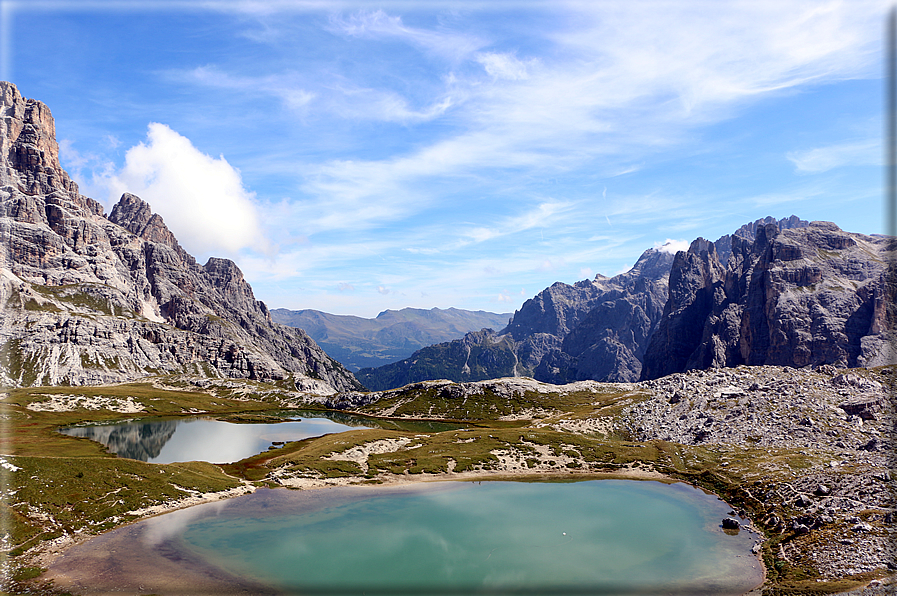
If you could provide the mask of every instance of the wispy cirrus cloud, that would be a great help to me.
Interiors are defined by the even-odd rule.
[[[529,63],[519,60],[513,53],[499,53],[485,52],[477,55],[475,60],[480,63],[488,74],[496,79],[517,80],[521,80],[529,78],[528,67],[536,61],[531,59]]]
[[[551,227],[557,224],[557,215],[568,214],[575,208],[575,203],[568,201],[547,201],[538,204],[533,208],[518,214],[506,217],[496,225],[490,227],[478,226],[466,229],[461,232],[461,238],[457,245],[464,246],[473,243],[479,243],[537,228]]]
[[[882,165],[883,150],[880,139],[871,139],[869,140],[837,144],[800,151],[789,152],[785,157],[794,164],[796,170],[801,173],[821,173],[839,167],[851,165]]]
[[[226,72],[215,66],[206,65],[197,67],[187,71],[170,71],[166,73],[169,78],[179,79],[183,81],[196,83],[209,87],[254,94],[262,94],[274,96],[282,101],[286,107],[293,109],[304,108],[315,98],[317,94],[303,87],[303,75],[295,72],[288,72],[262,76],[246,76],[236,75]]]
[[[461,31],[441,30],[407,26],[401,16],[390,15],[382,10],[371,11],[361,10],[347,16],[336,14],[330,17],[330,31],[336,34],[352,37],[371,39],[397,39],[453,61],[463,60],[489,43],[475,36]]]
[[[181,72],[169,71],[167,77],[212,88],[236,91],[249,95],[275,97],[288,109],[304,113],[317,112],[344,119],[353,119],[403,123],[415,123],[431,120],[443,114],[454,105],[456,98],[448,93],[436,98],[428,105],[415,109],[407,98],[392,90],[363,87],[337,74],[317,73],[313,76],[296,72],[287,72],[260,76],[236,75],[226,72],[218,67],[205,65]]]

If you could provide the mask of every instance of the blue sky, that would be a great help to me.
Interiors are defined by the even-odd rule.
[[[882,42],[886,1],[615,2],[503,2],[81,1],[0,1],[0,78],[14,82],[22,94],[46,102],[54,114],[63,164],[87,194],[111,207],[124,190],[145,198],[200,263],[210,255],[234,259],[267,306],[372,316],[389,307],[452,307],[508,313],[548,285],[623,272],[649,247],[679,247],[698,236],[713,239],[766,215],[833,221],[851,232],[882,233]]]

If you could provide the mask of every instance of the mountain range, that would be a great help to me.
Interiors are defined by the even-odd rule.
[[[427,346],[463,337],[465,333],[487,327],[505,326],[513,313],[498,314],[482,311],[471,311],[453,308],[443,309],[436,308],[428,309],[405,308],[400,310],[385,310],[372,319],[346,315],[336,315],[310,309],[299,310],[271,309],[273,321],[302,329],[331,356],[353,372],[365,367],[376,367],[406,358],[417,350]]]
[[[292,383],[298,390],[326,394],[363,389],[382,390],[439,377],[463,382],[521,375],[556,384],[580,380],[637,381],[695,369],[755,365],[856,367],[888,364],[895,320],[894,238],[846,232],[829,222],[807,222],[795,217],[758,220],[712,242],[698,237],[686,251],[646,250],[627,273],[566,284],[558,282],[526,301],[501,330],[509,315],[447,309],[386,311],[373,320],[308,311],[267,310],[232,261],[213,257],[201,265],[185,251],[161,218],[139,197],[125,193],[107,216],[101,204],[83,194],[60,165],[53,117],[44,103],[23,97],[12,83],[0,82],[0,357],[0,384],[10,386],[110,384],[152,375],[177,373]],[[361,368],[355,377],[334,355],[353,367],[402,355],[431,341],[439,341],[387,366]],[[308,333],[291,325],[305,326],[333,352],[329,356]]]
[[[526,301],[503,330],[484,329],[460,339],[424,348],[403,361],[377,368],[362,369],[355,375],[370,390],[385,390],[420,381],[443,378],[459,382],[484,380],[506,376],[531,376],[538,380],[558,384],[582,380],[631,382],[696,369],[750,365],[816,366],[828,364],[840,367],[875,366],[893,361],[890,346],[897,317],[892,263],[896,247],[894,238],[845,232],[831,222],[808,222],[793,216],[779,220],[769,217],[745,225],[713,242],[699,238],[675,254],[649,248],[630,271],[610,278],[602,276],[568,285],[558,282]]]
[[[100,203],[83,195],[60,165],[53,117],[44,103],[23,97],[12,83],[0,82],[2,129],[0,136],[0,323],[0,384],[11,386],[109,384],[154,374],[177,373],[274,381],[291,380],[298,388],[324,393],[361,388],[351,373],[329,356],[303,331],[275,323],[265,304],[257,300],[236,264],[227,259],[211,258],[202,266],[181,247],[162,219],[141,198],[125,193],[107,216]]]

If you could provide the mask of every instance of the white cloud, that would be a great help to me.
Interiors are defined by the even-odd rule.
[[[185,249],[196,255],[210,255],[219,250],[231,255],[246,247],[265,249],[265,241],[261,232],[254,194],[244,188],[240,173],[222,157],[214,158],[199,151],[188,139],[161,123],[151,123],[148,127],[147,142],[138,144],[127,151],[124,166],[107,180],[111,200],[116,200],[121,193],[128,192],[139,196],[150,204],[154,211],[160,214]]]
[[[680,251],[687,251],[690,245],[689,241],[681,240],[675,240],[667,238],[663,243],[655,242],[654,245],[655,250],[657,250],[671,254],[675,254]]]
[[[831,145],[808,150],[791,152],[786,155],[787,159],[793,163],[797,171],[805,173],[820,173],[839,167],[849,165],[882,165],[882,148],[879,139]]]
[[[497,79],[516,80],[521,80],[529,78],[526,64],[518,59],[513,54],[501,53],[482,53],[475,58],[484,68],[489,75]]]
[[[309,105],[315,98],[317,94],[304,88],[302,83],[303,77],[295,73],[283,73],[274,75],[256,76],[241,76],[233,75],[211,66],[201,66],[185,72],[174,71],[167,73],[171,78],[188,80],[215,88],[240,91],[255,94],[261,93],[271,95],[280,99],[287,108],[295,110],[302,109]]]
[[[563,214],[569,214],[575,206],[574,202],[552,201],[541,202],[534,208],[517,215],[506,217],[494,227],[477,227],[466,230],[462,234],[463,238],[460,242],[461,246],[472,243],[478,243],[540,227],[549,227],[556,222],[556,216]]]
[[[433,30],[406,26],[400,16],[391,16],[382,10],[375,11],[359,11],[346,18],[338,15],[331,16],[331,32],[348,36],[373,39],[380,38],[397,38],[408,43],[422,48],[437,55],[457,61],[475,52],[488,42],[467,33]]]

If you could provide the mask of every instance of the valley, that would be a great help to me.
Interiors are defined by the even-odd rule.
[[[412,322],[426,317],[467,319],[459,338],[423,347],[404,360],[355,374],[341,362],[301,329],[279,324],[232,260],[212,257],[200,265],[145,200],[125,192],[107,215],[99,202],[83,195],[59,162],[54,120],[45,104],[22,96],[13,84],[1,82],[3,128],[0,191],[0,470],[2,502],[3,589],[11,593],[65,593],[47,578],[65,548],[143,518],[266,489],[302,490],[351,485],[390,485],[449,480],[576,480],[617,478],[686,482],[720,497],[734,508],[731,523],[757,537],[753,552],[765,565],[764,595],[840,593],[867,585],[870,593],[890,591],[895,581],[894,409],[895,239],[844,231],[833,223],[766,217],[712,242],[697,237],[685,251],[647,250],[628,272],[565,284],[558,281],[525,302],[503,329],[464,330],[479,319],[457,311],[387,311],[386,320],[406,318],[364,347],[344,320],[329,316],[333,341],[351,354],[383,355],[408,331],[407,347],[435,336]],[[310,410],[367,416],[372,427],[285,441],[237,461],[152,463],[115,456],[95,441],[58,433],[60,427],[151,418],[210,418],[248,424],[282,421],[281,412]]]
[[[756,550],[766,565],[768,593],[835,593],[875,580],[888,582],[893,561],[892,434],[889,392],[893,369],[812,372],[772,367],[708,370],[639,383],[582,382],[559,387],[520,377],[474,383],[428,382],[388,392],[311,395],[281,385],[175,376],[116,386],[12,389],[2,401],[5,484],[4,503],[9,535],[7,564],[13,592],[41,585],[39,572],[67,545],[146,516],[274,486],[300,490],[352,484],[389,484],[439,480],[636,478],[682,480],[711,491],[730,503],[758,535]],[[55,429],[77,422],[132,419],[137,415],[174,415],[270,421],[268,410],[323,407],[402,419],[450,420],[464,427],[440,432],[360,429],[293,442],[221,467],[203,462],[152,464],[115,457],[93,441],[60,435]],[[54,400],[63,406],[54,409],[43,406]]]
[[[399,310],[387,310],[372,319],[343,315],[337,315],[309,309],[295,311],[286,309],[271,309],[272,320],[278,323],[302,329],[331,356],[353,372],[366,367],[377,367],[410,357],[416,350],[435,344],[463,337],[465,333],[486,328],[503,328],[508,322],[512,313],[496,313],[455,309],[423,309],[406,308]]]

